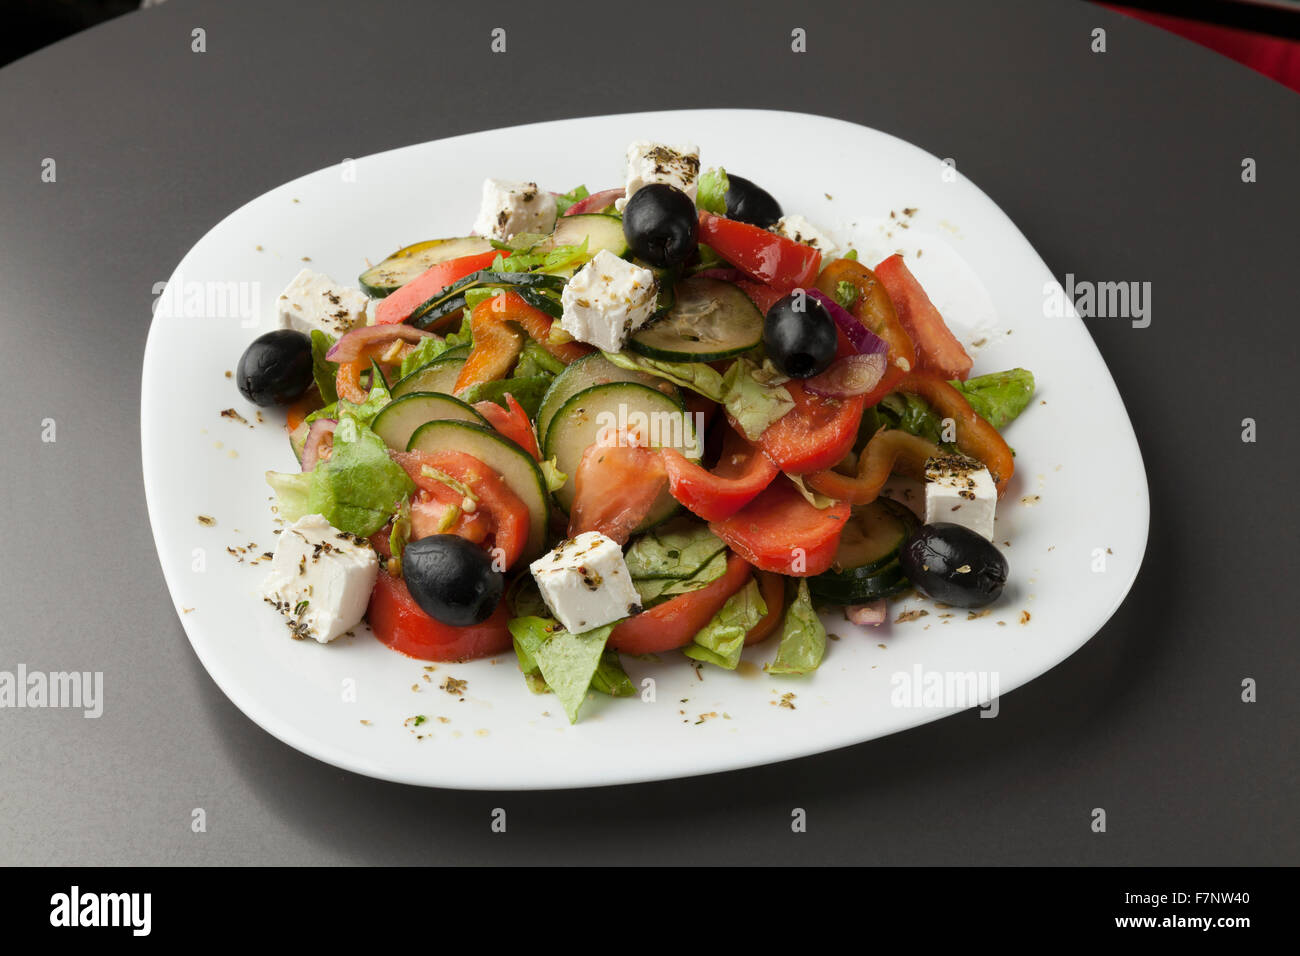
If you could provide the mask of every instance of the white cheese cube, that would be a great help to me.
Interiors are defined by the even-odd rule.
[[[539,189],[535,182],[511,182],[489,178],[484,181],[480,211],[474,225],[474,230],[480,235],[505,242],[519,233],[550,233],[555,225],[558,211],[555,198],[551,193]]]
[[[362,620],[378,573],[378,558],[366,539],[337,530],[320,514],[305,516],[282,530],[271,564],[271,571],[263,585],[264,598],[287,618],[290,631],[295,638],[313,638],[321,643],[326,643],[353,628]]]
[[[989,540],[993,539],[997,494],[995,485],[987,468],[977,461],[960,455],[947,455],[928,459],[925,468],[925,522],[929,524],[939,522],[956,523],[972,530]]]
[[[294,329],[309,334],[314,328],[336,338],[357,326],[366,324],[366,310],[369,298],[358,289],[342,286],[326,275],[304,268],[295,276],[276,301],[278,327]]]
[[[571,633],[581,633],[616,621],[641,611],[640,598],[633,584],[621,549],[618,544],[600,532],[583,532],[531,563],[530,568],[543,599],[558,621]]]
[[[648,269],[642,268],[603,249],[567,282],[561,296],[562,308],[561,328],[576,340],[613,352],[621,350],[628,335],[643,325],[655,311],[657,293],[655,275]]]
[[[698,181],[700,169],[699,148],[693,145],[671,146],[638,139],[628,146],[626,156],[627,161],[625,195],[616,201],[616,209],[622,211],[627,201],[643,186],[653,183],[665,183],[681,190],[694,201],[697,195]]]
[[[820,252],[825,257],[830,257],[836,249],[836,244],[830,237],[812,224],[805,217],[796,214],[784,216],[773,225],[770,231],[796,242],[808,245]]]

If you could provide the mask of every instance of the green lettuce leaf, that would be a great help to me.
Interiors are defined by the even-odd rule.
[[[322,514],[336,529],[367,537],[379,530],[397,509],[401,501],[415,490],[415,486],[402,467],[392,460],[383,441],[369,429],[350,416],[344,416],[334,432],[333,451],[330,458],[321,462],[309,473],[310,481],[305,514]]]
[[[656,360],[628,352],[611,353],[602,351],[602,355],[612,363],[627,370],[644,372],[690,389],[716,402],[721,402],[724,394],[723,376],[706,363],[676,363]]]
[[[409,540],[411,528],[411,517],[410,500],[408,496],[402,500],[393,518],[389,539],[390,556],[387,561],[386,566],[389,573],[395,577],[402,577],[402,557],[405,547]]]
[[[739,662],[747,633],[768,613],[757,580],[751,579],[747,585],[731,597],[684,650],[685,656],[733,671]]]
[[[430,336],[422,339],[412,351],[403,357],[398,374],[399,379],[422,367],[452,347],[441,336]]]
[[[313,378],[323,400],[327,405],[337,401],[336,381],[338,364],[327,360],[325,356],[336,340],[321,330],[313,329],[310,334],[313,372]]]
[[[803,497],[814,507],[820,510],[824,510],[837,504],[838,500],[815,491],[807,486],[802,476],[796,475],[786,475]]]
[[[535,418],[543,398],[553,379],[553,376],[536,376],[524,378],[511,378],[477,383],[464,390],[461,399],[471,405],[480,401],[490,401],[507,408],[506,393],[510,393],[531,418]]]
[[[566,369],[564,363],[554,357],[536,342],[530,339],[526,343],[514,370],[510,373],[512,378],[528,378],[542,376],[554,377]]]
[[[631,582],[641,598],[643,608],[648,608],[654,604],[691,591],[700,589],[707,586],[725,573],[727,562],[727,554],[724,549],[712,557],[697,571],[688,578],[647,578],[635,579]]]
[[[710,531],[705,523],[687,518],[681,518],[642,534],[632,541],[624,557],[630,574],[634,580],[640,578],[668,578],[683,579],[691,577],[713,557],[726,548],[725,543]]]
[[[557,468],[557,459],[553,457],[538,463],[549,492],[554,493],[558,491],[567,483],[568,476]]]
[[[619,653],[612,649],[606,648],[591,682],[591,689],[614,697],[625,697],[636,696],[637,692],[636,688],[622,666]]]
[[[308,499],[312,473],[284,473],[269,471],[264,474],[267,481],[277,496],[276,507],[276,515],[287,523],[291,523],[310,513],[308,509]]]
[[[860,294],[857,286],[850,282],[846,281],[840,281],[837,284],[833,299],[843,308],[851,311],[856,304]]]
[[[1000,431],[1024,411],[1033,397],[1035,386],[1033,374],[1026,369],[1016,368],[1005,371],[978,376],[963,382],[954,380],[949,383],[962,394],[975,412]]]
[[[787,610],[783,623],[777,658],[767,668],[768,673],[786,675],[803,675],[816,670],[822,661],[826,646],[826,633],[812,605],[806,579],[800,579],[795,599]]]
[[[710,168],[699,177],[696,202],[697,207],[719,215],[726,215],[726,194],[729,188],[729,181],[725,169],[719,168]]]
[[[908,393],[894,392],[885,396],[875,408],[879,421],[888,427],[902,430],[926,439],[945,448],[951,447],[942,442],[942,420],[924,399]]]
[[[512,619],[508,624],[522,668],[526,675],[535,669],[560,701],[571,723],[575,723],[580,709],[602,660],[607,640],[615,625],[610,624],[578,634],[563,629],[553,620],[537,617],[525,617]]]
[[[557,213],[561,216],[574,204],[586,198],[590,195],[589,191],[585,185],[580,185],[569,192],[556,196]]]
[[[768,427],[794,408],[794,401],[789,391],[780,384],[765,384],[766,371],[749,359],[743,357],[736,360],[728,369],[723,378],[723,395],[721,401],[740,429],[750,441],[757,441]]]

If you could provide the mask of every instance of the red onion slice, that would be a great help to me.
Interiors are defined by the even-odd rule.
[[[845,616],[849,622],[859,626],[879,626],[885,622],[887,615],[887,605],[885,599],[880,599],[868,604],[845,607]]]
[[[430,337],[433,333],[403,324],[381,324],[356,328],[344,334],[325,355],[329,361],[342,363],[355,361],[362,357],[363,352],[370,348],[387,344],[398,339],[412,343],[418,342],[423,338]]]
[[[817,289],[807,289],[807,294],[816,299],[825,307],[838,327],[843,331],[858,352],[865,355],[884,354],[888,351],[887,343],[865,326],[831,297]]]
[[[568,216],[598,212],[612,205],[617,199],[622,198],[625,192],[624,188],[615,188],[594,193],[570,206],[563,215]]]
[[[843,398],[866,394],[878,385],[887,368],[887,357],[885,352],[867,355],[862,354],[845,356],[837,360],[823,372],[803,383],[806,390],[823,397]]]
[[[316,420],[311,423],[303,451],[301,470],[305,472],[313,471],[320,459],[322,449],[332,447],[333,434],[338,424],[338,420],[322,418]]]

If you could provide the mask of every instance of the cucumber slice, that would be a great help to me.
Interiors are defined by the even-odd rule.
[[[515,494],[527,505],[530,515],[529,539],[525,551],[525,559],[534,558],[545,550],[550,517],[550,501],[543,475],[531,455],[515,443],[485,426],[463,421],[437,420],[422,424],[410,438],[407,451],[432,452],[451,450],[471,455],[495,471]]]
[[[902,547],[919,523],[909,509],[889,499],[879,498],[870,504],[853,509],[852,518],[844,527],[832,568],[809,580],[810,589],[824,599],[844,603],[859,603],[898,593],[908,585],[897,560]]]
[[[578,359],[567,366],[554,380],[544,396],[536,417],[539,442],[545,448],[546,433],[555,414],[568,399],[579,392],[596,385],[618,382],[636,382],[658,390],[667,384],[671,389],[670,394],[676,394],[676,387],[649,374],[624,369],[610,362],[597,352]]]
[[[410,438],[421,425],[434,420],[450,420],[465,421],[487,426],[487,421],[469,405],[447,394],[420,392],[409,392],[395,399],[381,410],[372,422],[371,428],[389,447],[398,450],[406,450]]]
[[[810,592],[816,598],[829,603],[844,605],[860,604],[893,596],[906,590],[911,586],[898,561],[894,559],[875,572],[854,578],[845,577],[836,579],[824,574],[808,579]]]
[[[680,281],[674,289],[675,301],[665,315],[634,333],[627,343],[631,350],[655,359],[688,362],[708,362],[733,356],[749,350],[760,344],[763,330],[763,316],[744,292],[732,283],[697,276]]]
[[[606,250],[619,257],[625,256],[629,249],[623,230],[622,218],[599,213],[591,213],[560,218],[549,238],[534,248],[533,252],[547,252],[557,247],[579,245],[586,239],[588,256],[593,257],[601,250]]]
[[[461,237],[430,240],[404,247],[361,274],[358,281],[361,289],[371,298],[383,298],[401,286],[416,278],[434,264],[465,256],[491,251],[492,247],[488,239],[481,237]]]
[[[470,351],[470,347],[466,345],[453,347],[397,381],[390,390],[394,398],[413,392],[438,392],[450,394]]]
[[[649,386],[633,382],[618,382],[592,386],[573,395],[555,413],[547,432],[544,456],[555,458],[557,467],[569,478],[555,494],[556,501],[566,513],[570,510],[575,494],[575,474],[585,452],[594,443],[601,428],[612,414],[615,420],[630,421],[640,412],[650,416],[649,421],[658,425],[651,437],[678,450],[690,460],[698,461],[700,448],[689,417],[681,400]],[[666,487],[637,531],[641,531],[660,523],[678,510],[678,505]]]
[[[289,433],[289,438],[292,450],[299,464],[301,464],[310,427],[306,421],[302,421],[294,430]]]

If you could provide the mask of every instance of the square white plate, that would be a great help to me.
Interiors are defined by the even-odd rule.
[[[215,682],[252,720],[291,746],[336,766],[383,779],[439,787],[517,789],[610,785],[722,771],[822,752],[896,732],[972,706],[989,693],[1006,693],[1065,659],[1098,631],[1119,605],[1137,574],[1146,543],[1149,507],[1144,469],[1130,422],[1107,369],[1077,314],[1049,318],[1043,304],[1054,278],[1024,236],[980,190],[918,147],[869,128],[807,114],[705,109],[576,119],[474,134],[393,150],[320,170],[261,195],[219,223],[182,259],[156,311],[144,359],[141,444],[148,505],[161,564],[189,640]],[[265,471],[296,468],[277,411],[260,423],[229,377],[248,341],[274,326],[273,300],[309,257],[311,267],[348,283],[371,262],[415,240],[468,233],[485,176],[528,180],[561,192],[583,182],[593,191],[621,184],[624,147],[637,138],[698,143],[704,166],[721,165],[767,187],[790,213],[801,213],[871,264],[899,248],[975,359],[975,375],[1021,365],[1035,372],[1040,393],[1006,435],[1017,452],[1017,476],[999,508],[997,535],[1011,566],[1011,584],[990,615],[974,619],[914,597],[890,609],[928,611],[920,619],[863,630],[827,614],[832,640],[822,669],[807,679],[776,679],[760,672],[775,650],[770,643],[748,650],[740,672],[729,673],[670,655],[661,664],[626,661],[634,682],[653,680],[653,700],[589,697],[579,724],[570,727],[554,697],[529,694],[511,656],[425,669],[381,645],[364,629],[329,646],[294,641],[257,591],[267,567],[249,562],[276,542]],[[463,700],[437,689],[448,675],[469,682]],[[251,425],[220,416],[235,408]]]

